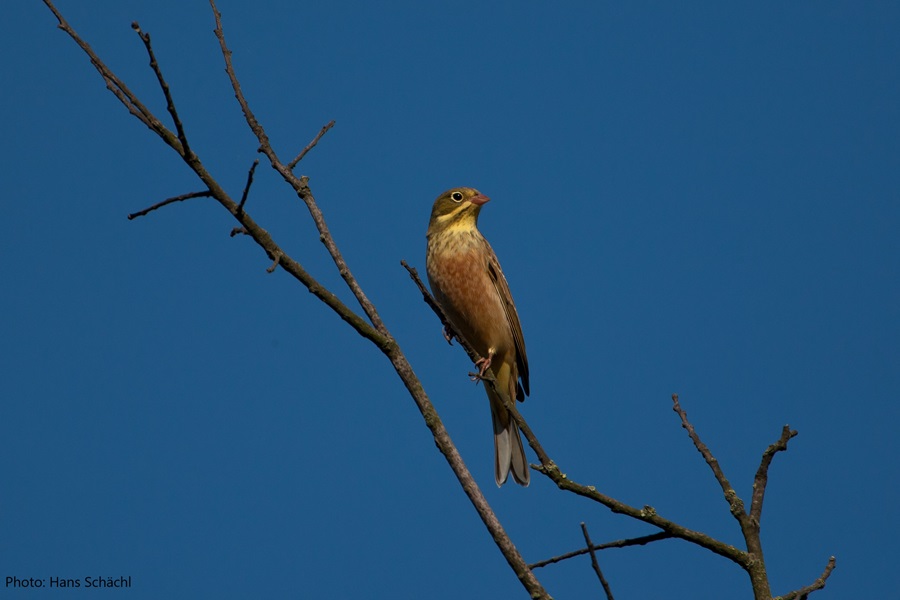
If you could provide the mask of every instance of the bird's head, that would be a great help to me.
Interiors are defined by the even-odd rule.
[[[434,202],[428,229],[428,236],[438,232],[456,229],[466,230],[475,229],[478,215],[482,206],[489,201],[489,198],[473,188],[460,187],[448,190],[441,194]]]

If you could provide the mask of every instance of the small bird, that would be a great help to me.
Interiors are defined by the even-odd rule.
[[[505,482],[510,472],[517,483],[526,487],[530,480],[528,464],[517,426],[505,406],[502,397],[523,401],[529,392],[528,363],[520,321],[507,283],[494,251],[477,228],[477,219],[482,207],[490,199],[473,188],[459,187],[443,192],[434,203],[427,233],[426,270],[432,291],[454,330],[467,340],[483,358],[476,364],[482,377],[489,370],[495,380],[496,391],[489,385],[485,385],[490,404],[494,435],[495,463],[495,480],[499,487]]]

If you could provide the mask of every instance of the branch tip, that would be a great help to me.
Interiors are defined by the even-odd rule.
[[[169,198],[140,211],[127,215],[128,220],[132,220],[139,217],[144,216],[149,213],[170,204],[198,197],[212,197],[213,195],[212,190],[203,190],[205,191],[192,192]]]
[[[294,159],[287,164],[288,170],[293,170],[297,164],[301,161],[312,148],[316,146],[320,139],[334,126],[336,122],[335,120],[331,120],[330,122],[323,126],[316,136],[313,139]]]
[[[258,157],[253,163],[249,170],[247,180],[243,191],[242,196],[237,208],[237,212],[241,213],[248,197],[250,187],[253,183],[254,173],[259,163]]]
[[[810,594],[824,588],[828,579],[835,568],[836,564],[835,556],[831,556],[828,561],[822,575],[811,584],[782,596],[777,597],[773,600],[806,600]]]
[[[678,394],[672,394],[673,409],[679,416],[682,426],[687,432],[695,447],[712,471],[723,492],[725,498],[729,505],[731,514],[740,521],[744,515],[743,502],[737,494],[722,470],[718,460],[714,456],[706,444],[702,442],[694,427],[688,419],[686,411],[680,405]]]
[[[280,263],[283,256],[283,254],[279,251],[275,253],[273,259],[273,264],[265,270],[269,273],[273,273],[276,269]]]
[[[158,132],[161,137],[186,160],[193,156],[188,144],[186,133],[177,111],[169,86],[163,75],[152,47],[150,34],[142,31],[137,21],[133,21],[131,26],[139,36],[143,43],[150,59],[150,66],[157,78],[158,83],[166,101],[166,107],[176,128],[177,140],[171,138],[171,133],[160,124],[162,130]]]

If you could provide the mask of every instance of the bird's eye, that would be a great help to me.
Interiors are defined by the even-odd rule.
[[[456,192],[451,193],[451,199],[455,202],[460,202],[462,201],[464,197],[462,193],[458,191],[454,191]]]

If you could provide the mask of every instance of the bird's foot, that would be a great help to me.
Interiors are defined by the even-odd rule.
[[[475,362],[475,366],[479,368],[478,372],[469,374],[471,380],[477,383],[482,380],[493,380],[493,375],[485,375],[491,365],[492,355],[490,353],[487,357],[481,358]]]
[[[454,336],[454,334],[449,327],[445,325],[442,330],[443,335],[448,344],[452,345],[452,341]]]
[[[479,367],[479,377],[483,378],[484,374],[491,365],[492,359],[492,354],[489,354],[487,357],[481,358],[475,363],[475,367]]]
[[[477,384],[483,380],[491,382],[495,381],[494,374],[489,372],[482,374],[483,373],[470,372],[468,374],[471,380]]]

